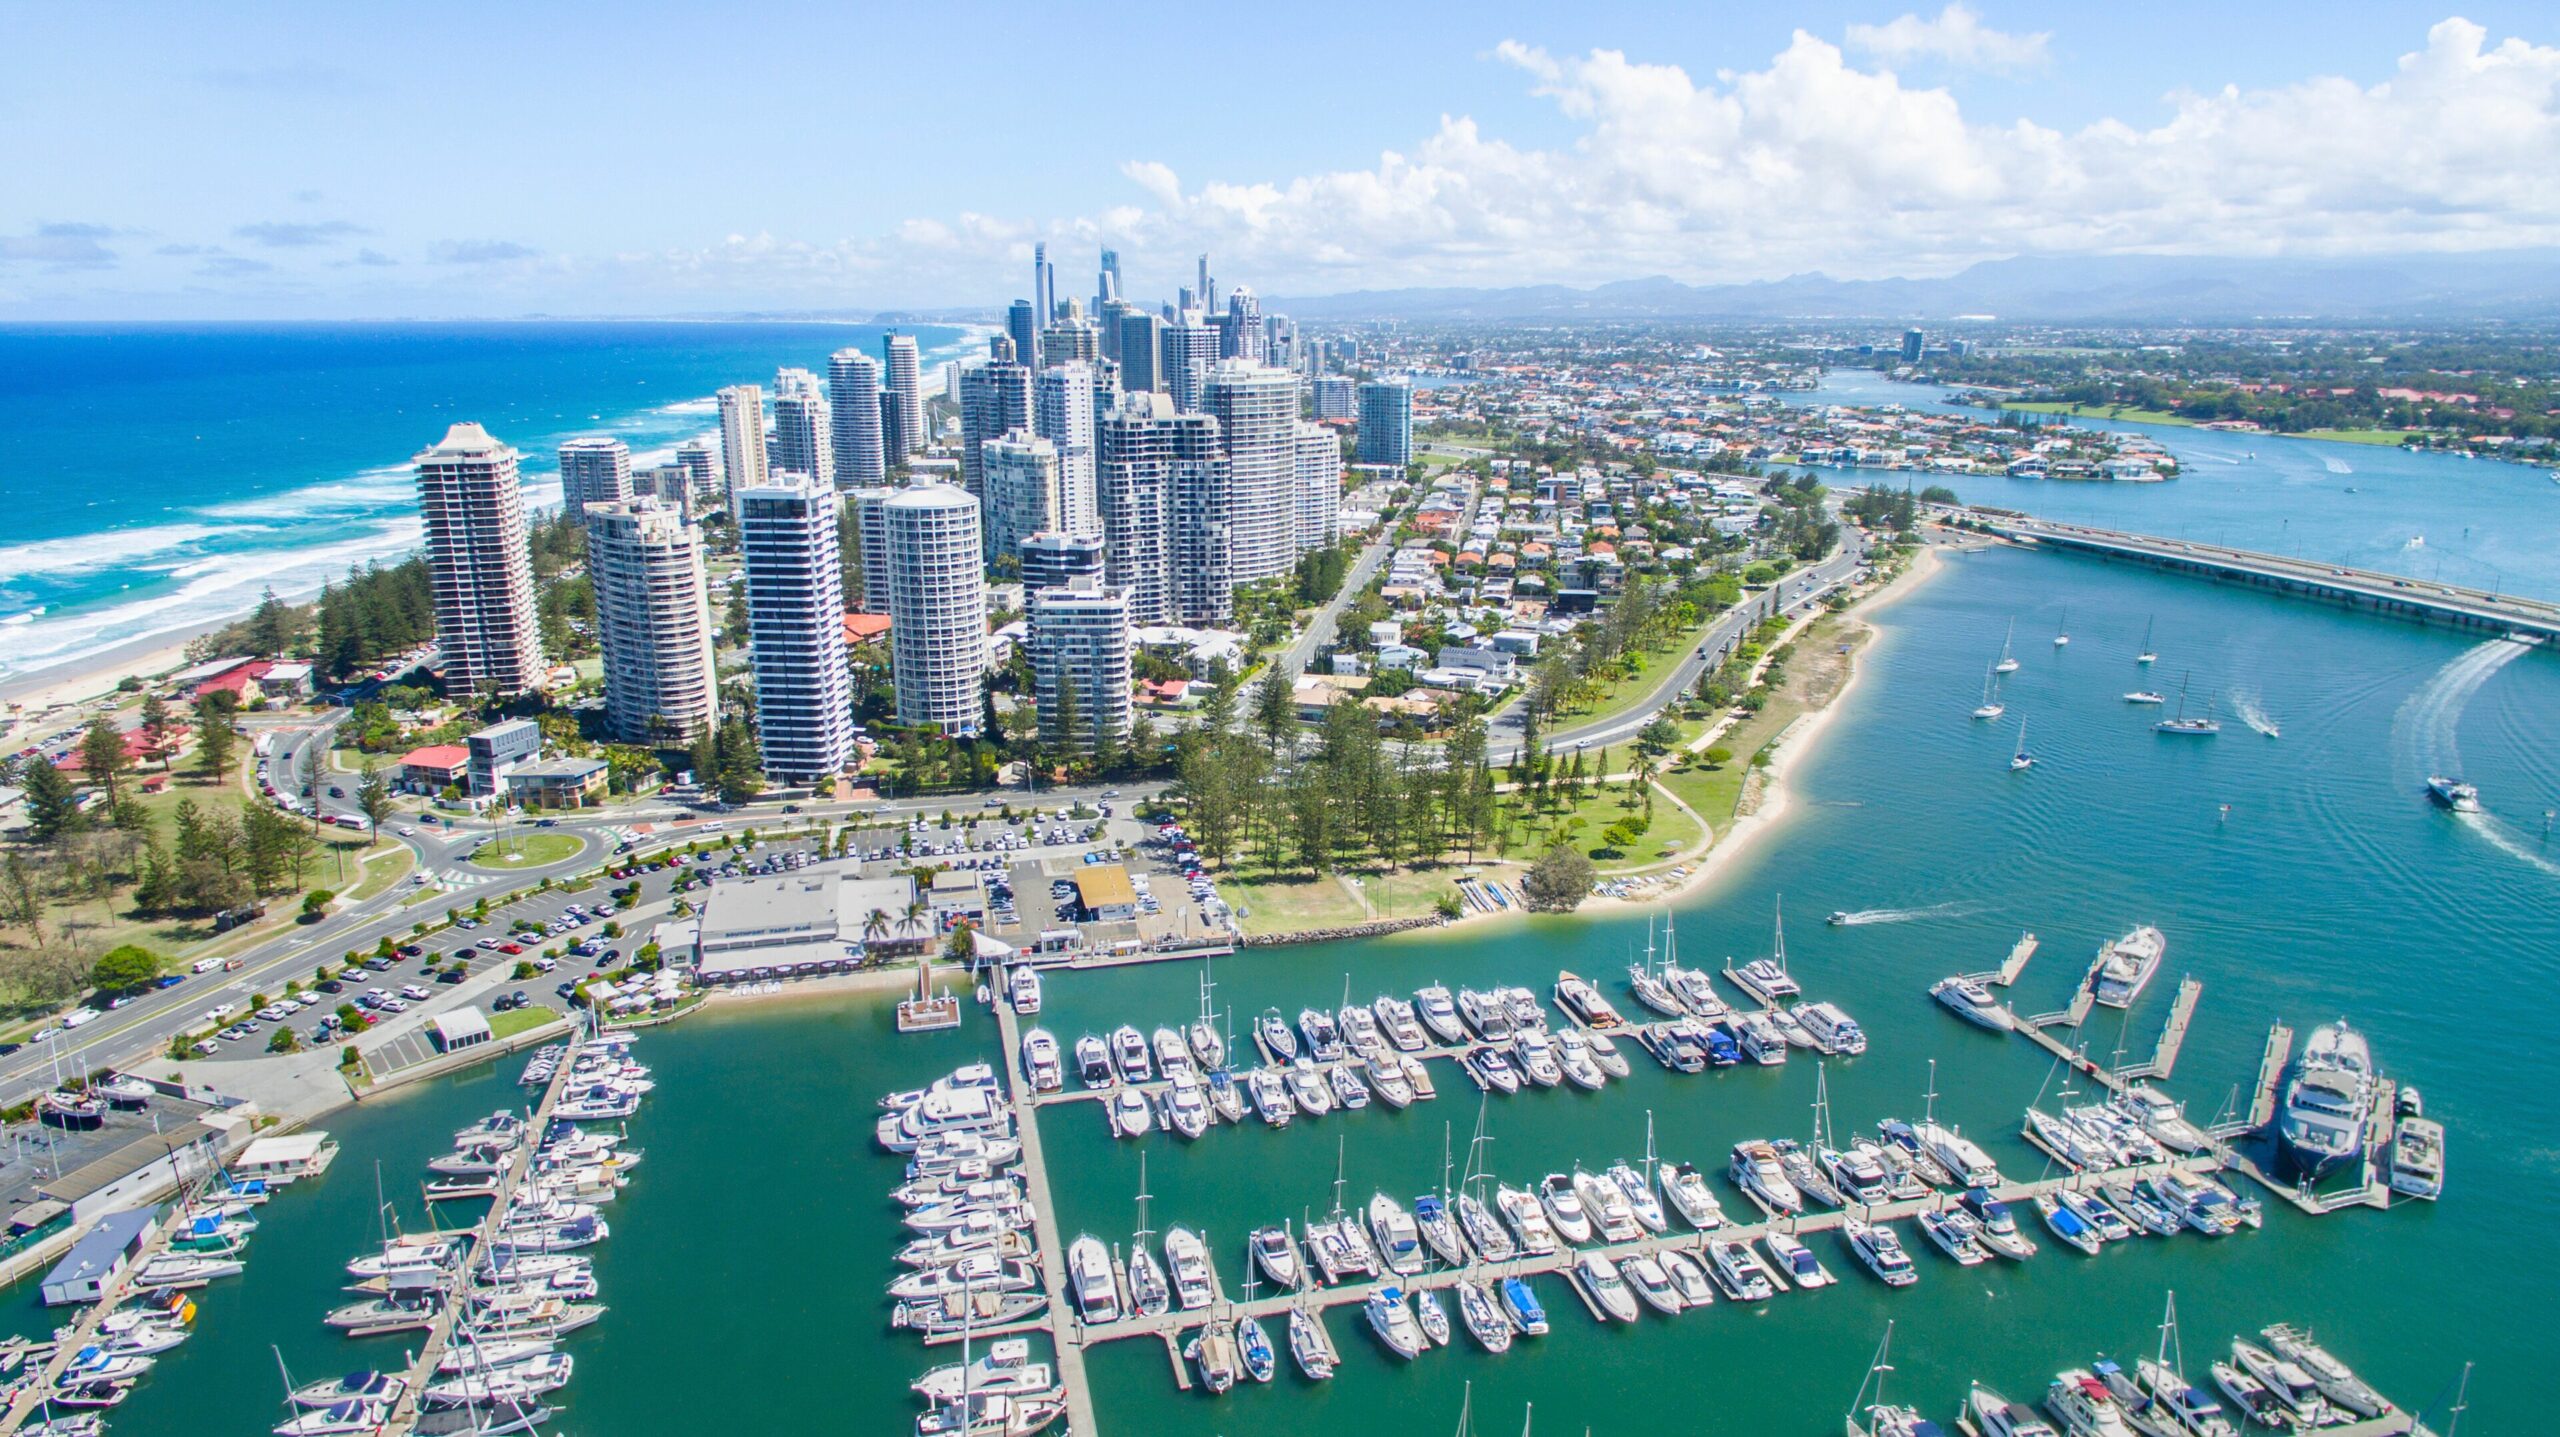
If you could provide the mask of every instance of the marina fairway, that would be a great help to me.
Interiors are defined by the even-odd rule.
[[[2191,1371],[2235,1334],[2281,1319],[2308,1323],[2362,1374],[2405,1405],[2426,1405],[2477,1359],[2469,1426],[2499,1431],[2535,1398],[2538,1338],[2560,1315],[2545,1275],[2523,1261],[2552,1172],[2543,1115],[2514,1098],[2560,1078],[2528,995],[2560,970],[2559,877],[2427,804],[2418,786],[2450,742],[2491,807],[2534,814],[2560,789],[2560,663],[2530,652],[2458,701],[2440,674],[2479,641],[2157,574],[2001,550],[1955,558],[1943,577],[1883,614],[1871,670],[1817,754],[1796,771],[1798,809],[1728,881],[1680,911],[1681,956],[1700,967],[1767,952],[1771,903],[1785,893],[1793,970],[1811,997],[1841,1001],[1869,1033],[1869,1053],[1827,1067],[1833,1116],[1843,1132],[1919,1113],[1934,1057],[1940,1113],[1985,1143],[2010,1177],[2035,1177],[2044,1164],[2016,1134],[2022,1108],[2060,1082],[2030,1044],[1964,1027],[1925,996],[1945,974],[1994,968],[2028,928],[2043,946],[2008,997],[2024,1012],[2063,1008],[2097,944],[2147,920],[2168,934],[2167,974],[2126,1014],[2097,1010],[2084,1029],[2093,1058],[2147,1058],[2184,974],[2206,983],[2169,1087],[2206,1119],[2253,1076],[2269,1021],[2356,1020],[2388,1074],[2419,1086],[2450,1132],[2451,1186],[2444,1202],[2309,1218],[2273,1202],[2263,1232],[2121,1244],[2090,1260],[2049,1241],[2033,1261],[1960,1271],[1903,1224],[1921,1282],[1889,1293],[1828,1237],[1814,1246],[1842,1280],[1830,1289],[1605,1328],[1591,1323],[1561,1281],[1539,1280],[1554,1331],[1489,1359],[1466,1340],[1407,1364],[1385,1357],[1352,1311],[1329,1315],[1345,1363],[1330,1384],[1281,1380],[1214,1399],[1175,1391],[1160,1343],[1106,1343],[1087,1354],[1103,1431],[1399,1433],[1454,1419],[1467,1381],[1482,1430],[1509,1430],[1533,1400],[1542,1431],[1644,1432],[1713,1412],[1718,1430],[1812,1431],[1846,1407],[1887,1318],[1896,1318],[1894,1393],[1945,1421],[1973,1378],[2029,1399],[2064,1365],[2151,1352],[2164,1290],[2176,1289]],[[1443,1081],[1438,1102],[1179,1140],[1147,1138],[1150,1226],[1203,1228],[1227,1292],[1242,1295],[1249,1229],[1330,1209],[1338,1138],[1352,1208],[1380,1187],[1405,1198],[1438,1185],[1445,1122],[1462,1165],[1478,1102],[1471,1086]],[[1809,1132],[1812,1064],[1676,1076],[1636,1053],[1634,1075],[1593,1095],[1564,1089],[1489,1100],[1490,1167],[1509,1182],[1642,1155],[1650,1107],[1660,1153],[1719,1173],[1734,1141]],[[1260,1010],[1340,1003],[1427,984],[1521,982],[1544,994],[1561,966],[1600,980],[1618,1001],[1644,925],[1632,916],[1537,920],[1220,960],[1216,1001],[1243,1028]],[[1093,1104],[1061,1104],[1042,1113],[1061,1230],[1128,1240],[1140,1145],[1110,1139]],[[1074,975],[1051,983],[1042,1022],[1061,1038],[1196,1013],[1198,966],[1185,964]],[[2210,740],[2167,739],[2121,693],[2187,671],[2196,700],[2244,690],[2280,722],[2280,741],[2233,722]],[[2013,614],[2021,659],[2000,725],[1966,717]],[[2005,763],[2021,713],[2035,724],[2039,766],[2013,776]],[[1935,916],[1828,928],[1825,912],[1933,909]],[[2147,672],[2132,661],[2152,615],[2161,659]],[[2067,604],[2074,642],[2058,652],[2045,642]],[[1718,1175],[1728,1214],[1746,1205]]]

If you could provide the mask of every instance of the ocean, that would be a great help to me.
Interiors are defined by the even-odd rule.
[[[884,328],[847,323],[539,322],[499,323],[24,325],[0,327],[0,428],[12,441],[0,482],[0,681],[79,661],[106,649],[247,610],[267,586],[304,594],[356,564],[405,554],[419,539],[409,461],[456,420],[476,420],[520,450],[532,502],[557,503],[556,444],[579,434],[620,436],[640,463],[663,462],[683,440],[717,431],[712,393],[725,384],[770,381],[787,364],[824,372],[828,354],[845,346],[877,351]],[[928,386],[972,345],[966,329],[918,326]]]

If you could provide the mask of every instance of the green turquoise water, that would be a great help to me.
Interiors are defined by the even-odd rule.
[[[1480,1428],[1508,1432],[1533,1401],[1539,1431],[1832,1431],[1888,1319],[1896,1319],[1894,1391],[1945,1419],[1973,1378],[2028,1398],[2062,1365],[2149,1352],[2165,1291],[2176,1290],[2193,1367],[2237,1330],[2306,1321],[2388,1394],[2423,1405],[2478,1361],[2466,1431],[2527,1431],[2559,1306],[2539,1242],[2555,1177],[2546,994],[2560,965],[2559,878],[2539,841],[2540,813],[2560,797],[2560,666],[2539,653],[2493,668],[2478,640],[2092,562],[2003,551],[1969,556],[1892,608],[1835,725],[1791,778],[1795,808],[1749,857],[1679,911],[1682,954],[1697,964],[1765,952],[1773,899],[1784,892],[1794,967],[1811,994],[1843,1002],[1872,1035],[1870,1053],[1828,1069],[1839,1124],[1918,1114],[1934,1058],[1939,1112],[1985,1139],[2012,1173],[2040,1166],[2012,1133],[2049,1067],[2029,1045],[1964,1028],[1924,997],[1937,976],[1994,965],[2023,928],[2045,944],[2019,986],[2022,1009],[2058,1007],[2097,942],[2147,920],[2168,933],[2170,970],[2132,1013],[2123,1042],[2147,1053],[2179,972],[2202,977],[2206,996],[2170,1089],[2208,1115],[2253,1074],[2267,1024],[2351,1017],[2450,1129],[2451,1191],[2443,1203],[2307,1219],[2278,1208],[2258,1234],[2145,1242],[1962,1273],[1911,1234],[1921,1283],[1890,1293],[1820,1239],[1836,1288],[1600,1329],[1558,1282],[1541,1287],[1556,1330],[1490,1359],[1465,1342],[1407,1365],[1383,1358],[1350,1311],[1330,1319],[1346,1362],[1332,1384],[1279,1383],[1214,1399],[1175,1391],[1160,1342],[1108,1344],[1088,1359],[1102,1426],[1111,1433],[1399,1433],[1448,1429],[1469,1383]],[[875,1098],[994,1049],[991,1023],[923,1040],[893,1036],[883,1002],[791,1003],[694,1019],[642,1039],[661,1084],[631,1126],[649,1158],[609,1215],[616,1234],[597,1254],[609,1316],[569,1342],[580,1363],[558,1430],[572,1435],[899,1429],[914,1409],[903,1383],[939,1358],[885,1327],[897,1163],[869,1145]],[[274,1342],[301,1379],[398,1353],[401,1339],[352,1344],[319,1328],[345,1260],[371,1239],[374,1159],[406,1202],[447,1132],[515,1096],[513,1063],[332,1119],[345,1150],[336,1170],[270,1204],[247,1277],[208,1290],[197,1339],[169,1356],[112,1422],[118,1433],[256,1434],[275,1418]],[[1339,1137],[1349,1202],[1437,1185],[1445,1128],[1463,1149],[1478,1104],[1451,1074],[1437,1104],[1128,1145],[1107,1138],[1098,1106],[1066,1105],[1043,1120],[1062,1226],[1126,1240],[1144,1151],[1153,1225],[1205,1228],[1229,1290],[1241,1289],[1248,1229],[1330,1206]],[[1807,1131],[1813,1065],[1675,1077],[1634,1052],[1635,1077],[1592,1096],[1566,1090],[1493,1100],[1491,1167],[1511,1179],[1641,1154],[1650,1109],[1661,1153],[1715,1167],[1735,1140]],[[1618,989],[1644,924],[1630,915],[1495,923],[1442,934],[1247,955],[1217,965],[1218,999],[1243,1023],[1264,1006],[1328,1005],[1432,982],[1548,984],[1566,966]],[[1196,964],[1057,977],[1043,1021],[1061,1036],[1196,1012]],[[2169,741],[2119,694],[2186,674],[2228,721],[2217,739]],[[1996,727],[1965,717],[2013,616],[2022,663]],[[2429,807],[2420,780],[2453,766],[2479,784],[2492,817],[2468,823]],[[1831,910],[1929,910],[1929,916],[1826,928]],[[2229,720],[2245,697],[2283,726],[2276,741]],[[2017,776],[2005,763],[2023,716],[2041,763]],[[2162,660],[2147,676],[2131,662],[2149,620]],[[2073,644],[2048,644],[2067,605]],[[2092,1048],[2118,1042],[2102,1016]]]

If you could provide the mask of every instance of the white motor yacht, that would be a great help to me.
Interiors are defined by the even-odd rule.
[[[1930,988],[1931,997],[1968,1022],[1990,1030],[2004,1032],[2014,1030],[2016,1019],[2010,1010],[1999,1002],[1986,985],[1968,976],[1956,975],[1942,980]]]
[[[1185,1075],[1196,1075],[1200,1068],[1180,1030],[1170,1025],[1162,1025],[1153,1030],[1151,1045],[1158,1073],[1169,1079]]]
[[[1383,1347],[1394,1356],[1408,1360],[1418,1356],[1423,1349],[1425,1340],[1401,1288],[1390,1284],[1371,1293],[1364,1303],[1364,1314],[1371,1329]]]
[[[1729,1175],[1740,1189],[1774,1217],[1798,1213],[1805,1207],[1802,1196],[1785,1174],[1778,1153],[1772,1144],[1760,1139],[1737,1144],[1733,1151]]]
[[[911,1383],[911,1390],[931,1402],[940,1403],[956,1399],[964,1392],[1022,1394],[1049,1391],[1054,1385],[1054,1370],[1049,1363],[1031,1361],[1030,1343],[1024,1338],[1000,1338],[973,1362],[949,1364],[932,1369]]]
[[[2128,1008],[2154,978],[2165,956],[2165,936],[2155,927],[2145,924],[2102,946],[2088,977],[2096,1004],[2120,1010]]]
[[[2332,1405],[2362,1417],[2381,1416],[2388,1405],[2378,1392],[2358,1378],[2353,1371],[2314,1340],[2310,1333],[2280,1323],[2262,1331],[2272,1354],[2307,1373]]]
[[[1563,1173],[1550,1173],[1542,1179],[1539,1188],[1539,1197],[1556,1233],[1568,1243],[1578,1246],[1591,1241],[1594,1235],[1592,1216],[1577,1193],[1572,1179]]]
[[[1559,1248],[1558,1235],[1537,1195],[1505,1184],[1497,1187],[1495,1205],[1517,1238],[1520,1249],[1532,1257],[1555,1253]]]
[[[2363,1155],[2377,1084],[2367,1040],[2342,1019],[2315,1029],[2305,1044],[2279,1112],[2278,1133],[2283,1149],[2314,1179]]]
[[[1289,1094],[1286,1082],[1277,1071],[1265,1068],[1252,1071],[1246,1078],[1246,1086],[1258,1115],[1271,1127],[1285,1127],[1296,1114],[1296,1104]]]
[[[2231,1354],[2242,1370],[2270,1391],[2298,1425],[2306,1431],[2330,1424],[2332,1412],[2315,1379],[2303,1367],[2243,1339],[2233,1339]]]
[[[1192,1230],[1179,1226],[1169,1229],[1164,1239],[1165,1253],[1177,1302],[1183,1310],[1194,1310],[1208,1306],[1215,1297],[1215,1286],[1204,1241]]]
[[[1687,1253],[1667,1249],[1659,1255],[1659,1260],[1674,1290],[1685,1307],[1702,1307],[1710,1305],[1714,1299],[1713,1286],[1699,1262]]]
[[[1265,1010],[1256,1020],[1254,1032],[1271,1063],[1285,1065],[1300,1055],[1297,1035],[1280,1012],[1275,1008]]]
[[[1366,1211],[1367,1221],[1383,1264],[1391,1273],[1409,1276],[1420,1272],[1428,1265],[1429,1257],[1422,1245],[1418,1228],[1412,1215],[1401,1203],[1383,1192],[1374,1193]]]
[[[1915,1218],[1925,1236],[1956,1262],[1964,1266],[1980,1265],[1988,1260],[1988,1254],[1975,1236],[1976,1221],[1960,1210],[1951,1212],[1924,1210]]]
[[[1693,1165],[1685,1162],[1670,1162],[1657,1167],[1656,1183],[1666,1204],[1692,1227],[1703,1231],[1718,1227],[1723,1220],[1720,1204],[1706,1176]]]
[[[1134,1084],[1151,1081],[1154,1076],[1151,1051],[1145,1037],[1134,1026],[1124,1025],[1113,1031],[1109,1038],[1110,1050],[1117,1072],[1123,1081]]]
[[[1835,1282],[1835,1277],[1818,1259],[1813,1250],[1792,1234],[1772,1230],[1761,1239],[1778,1274],[1797,1289],[1810,1289],[1828,1286]]]
[[[1263,1227],[1250,1236],[1249,1244],[1253,1260],[1263,1275],[1284,1291],[1293,1291],[1301,1285],[1304,1273],[1293,1236],[1283,1227]]]
[[[1666,1315],[1677,1315],[1686,1304],[1657,1256],[1639,1253],[1619,1262],[1619,1270],[1627,1285],[1647,1304]]]
[[[1301,1112],[1312,1118],[1321,1117],[1334,1109],[1335,1100],[1323,1072],[1311,1057],[1300,1055],[1284,1072],[1291,1097]]]
[[[1017,1014],[1027,1016],[1039,1013],[1042,1005],[1042,981],[1037,971],[1028,965],[1016,965],[1011,971],[1008,981],[1008,994],[1011,1005]]]
[[[1099,1239],[1088,1234],[1079,1236],[1068,1246],[1067,1261],[1070,1291],[1083,1320],[1088,1326],[1106,1324],[1119,1320],[1122,1314],[1119,1284],[1113,1272],[1109,1251]]]
[[[1635,1214],[1633,1206],[1611,1178],[1577,1169],[1572,1178],[1572,1189],[1603,1243],[1631,1242],[1644,1234],[1644,1229]]]
[[[1080,1081],[1087,1089],[1105,1089],[1117,1084],[1117,1073],[1111,1065],[1109,1043],[1098,1035],[1088,1033],[1077,1039],[1074,1054]]]
[[[1429,1039],[1422,1024],[1418,1020],[1415,1004],[1398,997],[1382,994],[1370,1005],[1385,1038],[1397,1051],[1418,1052],[1428,1046]]]
[[[1790,1016],[1812,1037],[1815,1046],[1828,1053],[1841,1056],[1858,1056],[1866,1051],[1867,1039],[1856,1021],[1836,1004],[1825,1000],[1796,1005]]]
[[[1981,1147],[1960,1135],[1955,1129],[1936,1123],[1923,1123],[1912,1130],[1926,1152],[1956,1181],[1968,1187],[1996,1188],[2002,1180],[1997,1168]]]
[[[1974,1430],[1984,1437],[2058,1437],[2054,1429],[2031,1409],[2021,1404],[2012,1403],[1995,1391],[1977,1384],[1968,1395],[1966,1411]]]
[[[1126,1139],[1140,1137],[1153,1130],[1155,1123],[1154,1111],[1145,1094],[1133,1088],[1118,1091],[1107,1103],[1110,1127],[1115,1136]]]
[[[1642,1173],[1622,1159],[1610,1166],[1605,1176],[1616,1188],[1637,1221],[1646,1231],[1658,1234],[1668,1229],[1668,1215]]]
[[[1615,1263],[1603,1254],[1591,1252],[1582,1255],[1570,1270],[1573,1279],[1603,1317],[1623,1322],[1634,1322],[1637,1316],[1637,1300]]]
[[[1415,1015],[1420,1022],[1439,1043],[1449,1045],[1463,1043],[1466,1037],[1465,1026],[1450,991],[1444,986],[1434,984],[1416,992]]]
[[[1777,1290],[1776,1284],[1758,1256],[1743,1241],[1712,1239],[1706,1244],[1707,1270],[1716,1285],[1735,1301],[1760,1301],[1773,1297]]]
[[[1554,998],[1558,1007],[1587,1027],[1602,1030],[1623,1026],[1624,1018],[1591,983],[1568,970],[1560,972],[1554,987]]]
[[[1843,1219],[1844,1235],[1851,1249],[1874,1274],[1890,1286],[1906,1286],[1917,1282],[1917,1272],[1891,1226],[1883,1223],[1867,1223],[1853,1216]]]

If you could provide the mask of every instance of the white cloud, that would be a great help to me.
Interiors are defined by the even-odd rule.
[[[1925,19],[1916,13],[1906,13],[1883,25],[1857,23],[1847,27],[1847,46],[1891,65],[1934,60],[1962,68],[2009,70],[2036,67],[2048,61],[2049,32],[2016,34],[1985,27],[1978,13],[1963,3],[1949,3],[1934,19]]]

